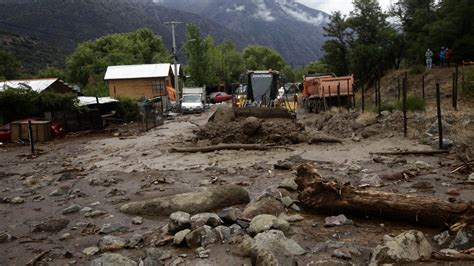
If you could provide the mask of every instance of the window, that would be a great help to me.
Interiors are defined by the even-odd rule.
[[[161,95],[165,95],[165,87],[164,80],[153,80],[152,83],[152,91],[153,93],[161,96]]]

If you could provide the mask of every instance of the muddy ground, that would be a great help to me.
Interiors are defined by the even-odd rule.
[[[303,142],[287,145],[292,150],[278,149],[266,151],[221,151],[209,153],[173,153],[168,150],[173,147],[186,147],[217,142],[196,137],[213,112],[214,107],[202,114],[179,116],[148,132],[127,136],[116,136],[106,133],[77,136],[38,145],[43,154],[33,159],[28,158],[29,147],[10,144],[0,146],[0,233],[7,233],[13,237],[0,244],[0,265],[23,265],[42,252],[49,251],[39,260],[45,265],[88,264],[101,254],[88,256],[82,253],[83,249],[94,246],[102,236],[95,230],[107,223],[119,223],[129,228],[127,232],[112,234],[128,239],[134,234],[142,234],[147,244],[147,238],[168,222],[168,216],[144,217],[142,224],[131,224],[134,217],[119,212],[118,208],[125,202],[200,190],[225,184],[233,183],[243,186],[249,193],[252,200],[287,178],[295,177],[295,171],[274,169],[274,164],[285,160],[295,165],[303,161],[312,163],[323,176],[363,186],[373,181],[372,176],[403,171],[412,173],[413,177],[407,180],[378,180],[381,190],[419,195],[429,195],[452,201],[468,201],[474,199],[474,184],[465,182],[470,173],[461,171],[450,173],[461,164],[454,154],[431,156],[374,156],[372,152],[410,149],[429,150],[431,145],[421,144],[419,136],[403,137],[399,118],[372,123],[362,122],[355,126],[342,125],[335,129],[334,121],[355,121],[357,115],[349,113],[343,114],[321,115],[298,113],[298,119],[308,133],[319,131],[341,138],[342,144],[310,144]],[[406,230],[414,229],[422,231],[429,240],[446,228],[429,228],[397,221],[395,217],[371,217],[346,214],[355,224],[328,228],[324,226],[324,217],[340,213],[318,213],[302,209],[303,221],[291,225],[293,233],[289,236],[307,250],[307,254],[296,258],[299,264],[305,265],[326,260],[343,263],[367,264],[371,249],[381,243],[385,234],[396,235]],[[226,243],[210,245],[210,258],[201,259],[194,256],[194,249],[166,245],[159,248],[170,252],[171,256],[165,263],[172,264],[180,255],[186,265],[250,265],[252,260],[234,255],[236,245]],[[323,243],[349,244],[362,252],[348,260],[333,258],[330,247],[324,247]],[[74,204],[107,213],[95,218],[87,217],[88,211],[62,215],[62,210]],[[138,262],[145,257],[145,246],[115,251]],[[34,232],[37,224],[60,218],[66,225],[43,232]],[[25,202],[11,203],[14,197],[21,197]],[[454,189],[459,195],[447,194],[448,189]],[[375,128],[369,132],[363,133],[368,126]],[[424,120],[423,126],[428,125],[432,122]],[[291,215],[298,212],[287,210]]]

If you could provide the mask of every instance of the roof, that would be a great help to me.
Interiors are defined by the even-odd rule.
[[[104,79],[104,80],[125,79],[153,78],[162,77],[167,77],[169,74],[171,68],[174,74],[174,65],[167,63],[162,64],[153,64],[131,65],[108,66]]]
[[[113,102],[117,102],[119,101],[110,97],[98,97],[98,98],[92,96],[79,96],[78,98],[79,102],[79,106],[83,106],[97,104],[97,98],[99,102],[99,104],[104,104]]]
[[[35,91],[40,92],[44,91],[46,89],[59,79],[57,78],[52,78],[48,79],[40,79],[20,80],[16,80],[0,81],[0,91],[5,89],[6,87],[17,88],[30,88]]]

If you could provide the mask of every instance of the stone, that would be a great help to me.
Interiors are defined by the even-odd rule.
[[[171,258],[171,254],[167,253],[168,252],[165,253],[162,249],[156,248],[147,248],[146,251],[147,256],[144,261],[144,266],[162,266],[166,265],[162,262],[166,260],[167,260]]]
[[[278,219],[274,220],[272,227],[274,229],[279,230],[283,232],[288,232],[290,229],[290,225],[288,221],[281,219],[276,218]]]
[[[286,221],[290,223],[299,222],[304,220],[304,217],[298,214],[294,215],[290,215],[290,216],[285,213],[281,213],[278,217],[278,218]]]
[[[232,232],[231,228],[230,228],[226,226],[221,225],[214,228],[214,230],[217,234],[220,240],[226,240],[230,239]]]
[[[286,238],[282,231],[276,230],[272,230],[257,234],[254,238],[255,244],[258,248],[266,250],[272,254],[277,260],[282,265],[291,265],[286,263],[286,262],[294,260],[293,256],[297,256],[305,254],[306,250],[301,247],[298,243],[291,239]]]
[[[383,182],[379,176],[375,174],[363,174],[363,175],[359,181],[359,186],[381,186],[381,185]]]
[[[68,225],[70,221],[67,219],[61,218],[59,219],[51,219],[41,223],[34,225],[32,231],[34,233],[46,232],[51,233],[56,233],[66,228]]]
[[[108,213],[107,212],[100,210],[95,210],[93,211],[86,214],[85,213],[85,217],[94,218],[96,218],[104,215]]]
[[[61,235],[60,240],[63,241],[71,238],[71,234],[69,233],[64,233],[66,234]]]
[[[236,222],[238,218],[242,216],[242,212],[240,209],[233,207],[228,207],[223,209],[218,213],[217,214],[222,221],[226,224],[232,224]]]
[[[375,125],[370,126],[366,127],[362,130],[361,135],[364,138],[369,138],[376,135],[380,133],[380,128]]]
[[[265,214],[278,215],[283,212],[285,211],[285,209],[281,202],[277,199],[272,196],[266,195],[247,205],[245,209],[243,211],[242,216],[251,219],[256,216],[261,214]]]
[[[442,145],[442,149],[444,150],[448,150],[453,147],[454,143],[452,140],[443,138]],[[436,140],[431,143],[431,147],[434,149],[439,149],[439,142],[437,138]]]
[[[137,225],[141,225],[143,222],[143,217],[137,216],[133,218],[131,222],[132,224]]]
[[[348,219],[344,216],[346,215],[340,214],[342,215],[326,217],[325,220],[325,226],[328,227],[332,227],[342,225],[352,225],[353,223],[353,221]]]
[[[211,255],[210,254],[211,250],[200,247],[201,248],[196,249],[195,254],[196,252],[196,256],[202,259],[207,258]]]
[[[204,226],[203,227],[205,229],[201,231],[201,245],[202,247],[206,247],[211,244],[214,244],[220,241],[220,239],[217,232],[210,227],[206,225]]]
[[[88,212],[92,211],[92,208],[90,207],[85,207],[81,209],[80,212]]]
[[[249,136],[256,134],[262,126],[262,121],[259,119],[255,117],[250,117],[252,116],[248,117],[244,120],[242,127],[244,134],[248,135]]]
[[[113,232],[124,232],[128,231],[129,228],[126,226],[122,225],[118,223],[105,223],[107,224],[103,224],[99,231],[99,234],[109,234]]]
[[[96,254],[100,251],[100,248],[96,246],[90,246],[92,247],[88,247],[82,250],[82,253],[88,256],[92,256]]]
[[[470,228],[465,228],[463,229],[458,231],[455,236],[453,240],[451,242],[449,246],[450,249],[463,250],[471,248],[474,246],[474,229]]]
[[[124,213],[136,215],[168,215],[174,212],[181,211],[193,214],[206,212],[225,207],[243,204],[247,204],[250,200],[249,193],[243,188],[237,185],[230,184],[211,188],[206,191],[185,193],[175,195],[128,203],[121,206],[120,211]]]
[[[352,258],[351,252],[347,249],[343,248],[339,248],[334,250],[333,251],[331,255],[333,257],[345,260],[351,260]]]
[[[53,197],[60,196],[64,195],[64,191],[60,188],[59,188],[57,189],[56,189],[49,194],[49,196]]]
[[[433,238],[440,247],[445,245],[451,237],[451,236],[448,230],[434,236]]]
[[[112,251],[119,250],[123,248],[127,245],[127,240],[124,239],[119,237],[110,235],[107,235],[98,241],[98,245],[100,249],[102,252],[107,251]]]
[[[62,214],[65,215],[75,213],[80,211],[81,210],[81,206],[76,204],[74,204],[62,210]]]
[[[277,187],[282,188],[289,190],[290,191],[296,191],[298,189],[298,185],[296,183],[293,178],[287,178]]]
[[[423,161],[415,161],[414,166],[419,169],[422,170],[428,170],[433,168],[434,167],[430,164]]]
[[[267,214],[261,214],[259,215],[254,217],[251,221],[248,230],[251,235],[254,235],[271,229],[277,217]]]
[[[176,245],[181,245],[184,241],[186,237],[186,235],[190,233],[192,231],[189,229],[185,229],[183,230],[178,232],[174,235],[173,244]]]
[[[472,182],[474,182],[474,173],[471,173],[468,177],[467,181]]]
[[[128,242],[126,246],[128,248],[138,248],[143,247],[144,241],[143,235],[141,234],[133,234],[131,238],[128,239]]]
[[[388,263],[400,263],[415,262],[424,259],[429,259],[433,250],[431,246],[421,231],[411,230],[403,233],[395,237],[384,235],[383,245],[379,245],[373,250],[370,265],[378,265]]]
[[[458,196],[461,194],[456,190],[458,189],[452,188],[448,188],[446,192],[447,195],[454,196]]]
[[[105,253],[100,256],[100,257],[95,259],[91,262],[90,266],[114,266],[118,265],[125,266],[137,266],[138,264],[134,261],[122,255],[114,253]]]
[[[21,204],[25,202],[25,200],[21,197],[15,197],[13,198],[9,201],[13,204]]]
[[[177,259],[173,260],[170,264],[170,266],[176,266],[181,265],[185,263],[185,260],[183,258],[179,257]]]
[[[190,218],[191,222],[191,229],[193,230],[203,226],[206,225],[213,227],[215,227],[223,223],[223,222],[217,214],[213,213],[200,213],[194,215]]]
[[[432,135],[437,134],[438,134],[439,127],[438,125],[438,121],[436,121],[432,123],[430,127],[427,131],[427,133]],[[449,133],[452,127],[452,125],[448,123],[444,120],[442,120],[442,126],[443,132],[444,134]]]
[[[169,218],[168,231],[171,233],[175,233],[180,231],[191,227],[191,223],[190,214],[185,212],[179,211],[171,214]]]
[[[202,232],[202,231],[206,229],[202,228],[199,228],[190,232],[191,233],[186,234],[185,239],[187,246],[191,248],[193,247],[197,247],[201,246]]]

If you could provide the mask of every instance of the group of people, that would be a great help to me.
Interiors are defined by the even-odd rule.
[[[439,53],[438,52],[439,63],[441,67],[448,66],[449,68],[452,55],[452,50],[449,48],[442,47]],[[426,69],[431,71],[432,67],[432,62],[433,52],[428,48],[426,52],[425,51],[426,65]]]

